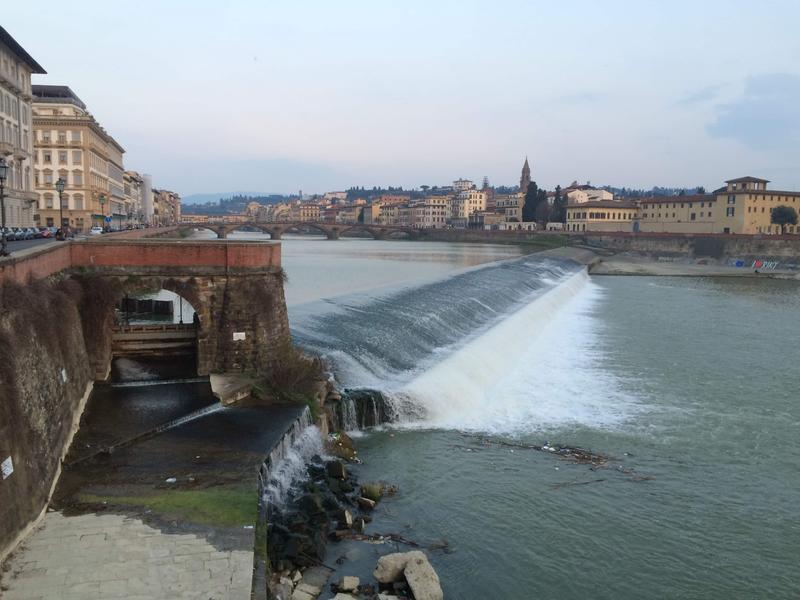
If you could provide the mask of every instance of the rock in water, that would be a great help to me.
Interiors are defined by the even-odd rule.
[[[415,600],[443,600],[443,594],[438,576],[426,557],[420,551],[421,557],[414,557],[408,560],[404,570],[404,574]]]
[[[386,555],[379,558],[376,569],[374,570],[373,575],[378,582],[382,584],[390,584],[401,579],[402,576],[408,562],[413,559],[421,559],[428,562],[423,552],[417,550],[404,553],[395,553]]]
[[[332,461],[327,463],[326,467],[327,473],[331,478],[344,480],[347,476],[347,472],[345,466],[342,462],[338,461]]]
[[[338,585],[338,591],[343,592],[356,592],[359,585],[360,581],[358,577],[350,576],[344,576],[340,581]]]
[[[291,579],[285,577],[281,577],[277,580],[274,580],[269,583],[269,587],[272,595],[276,600],[291,600],[293,593],[294,586]]]
[[[359,506],[362,510],[369,511],[373,510],[375,508],[376,502],[368,498],[360,497],[357,500]]]
[[[333,600],[356,600],[356,597],[350,594],[338,593],[333,597]]]

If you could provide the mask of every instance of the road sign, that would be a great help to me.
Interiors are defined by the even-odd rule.
[[[111,223],[112,221],[112,216],[106,216],[105,218],[105,222],[107,223]]]

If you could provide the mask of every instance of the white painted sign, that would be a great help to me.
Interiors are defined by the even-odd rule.
[[[233,332],[233,341],[244,341],[246,338],[246,332]]]
[[[12,458],[9,455],[0,465],[0,469],[2,472],[2,477],[5,481],[14,471]]]

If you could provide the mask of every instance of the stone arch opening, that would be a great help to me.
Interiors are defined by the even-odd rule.
[[[345,226],[345,228],[339,230],[339,236],[354,239],[379,239],[380,236],[372,229],[364,226],[354,225],[349,227]]]
[[[235,233],[240,235],[238,237],[247,237],[248,234],[255,234],[266,235],[269,239],[273,239],[274,235],[272,230],[256,223],[243,223],[228,227],[227,234],[229,236]]]
[[[416,236],[410,231],[406,230],[392,230],[386,232],[385,239],[398,240],[410,240],[415,239]]]
[[[196,376],[198,372],[208,319],[193,281],[154,277],[147,277],[124,280],[119,288],[111,332],[110,358],[112,363],[112,372],[119,378],[121,365],[127,365],[128,370],[135,372],[137,368],[147,371],[143,365],[156,365],[158,369],[167,368],[175,377]]]
[[[198,225],[188,225],[179,229],[179,234],[183,237],[201,239],[216,239],[221,237],[219,229],[209,225],[208,226],[200,224]]]
[[[323,227],[310,222],[308,223],[299,223],[290,225],[284,230],[283,235],[287,234],[328,237],[329,235],[329,231]]]

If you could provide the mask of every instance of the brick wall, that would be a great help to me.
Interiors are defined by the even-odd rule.
[[[0,281],[13,281],[24,284],[32,280],[41,279],[70,268],[103,268],[110,271],[129,272],[134,275],[138,269],[144,272],[185,269],[189,272],[213,274],[248,271],[273,271],[281,266],[281,249],[278,243],[211,241],[189,242],[185,241],[120,238],[49,244],[39,250],[26,252],[0,261]],[[132,234],[137,232],[124,232],[116,235]]]

